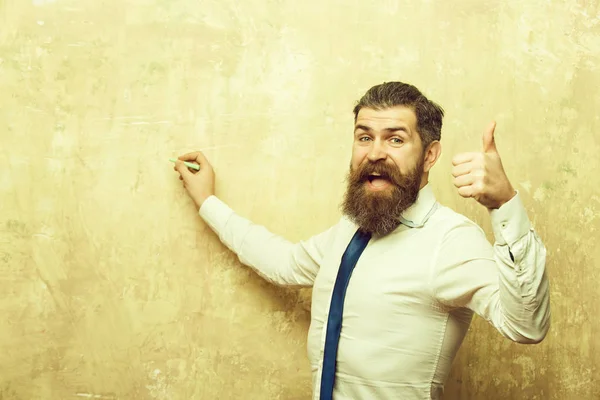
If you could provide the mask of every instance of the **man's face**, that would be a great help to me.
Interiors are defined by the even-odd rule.
[[[398,226],[400,214],[416,200],[418,193],[424,182],[424,154],[421,140],[416,128],[417,122],[415,113],[408,107],[398,106],[382,110],[364,108],[359,111],[355,124],[354,139],[350,172],[348,176],[348,186],[343,206],[344,212],[349,216],[364,230],[380,236],[388,234]]]

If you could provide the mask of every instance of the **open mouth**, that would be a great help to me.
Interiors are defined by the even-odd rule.
[[[368,175],[367,178],[370,181],[368,182],[372,182],[375,179],[383,179],[383,178],[380,174],[376,173],[372,173]]]
[[[367,178],[369,185],[373,188],[377,189],[381,189],[386,187],[391,184],[390,180],[386,177],[376,173],[372,174],[369,174]]]

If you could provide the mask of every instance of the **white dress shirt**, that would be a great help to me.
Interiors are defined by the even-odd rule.
[[[429,184],[420,191],[417,201],[402,214],[400,227],[387,236],[371,240],[358,261],[350,279],[345,298],[342,327],[338,350],[334,400],[439,399],[454,358],[467,332],[474,312],[488,321],[505,337],[520,343],[537,343],[546,336],[550,321],[548,282],[545,272],[546,252],[544,245],[532,228],[518,193],[507,203],[490,213],[496,243],[492,247],[482,229],[472,221],[437,202]],[[318,400],[327,321],[330,301],[341,258],[357,226],[345,216],[328,230],[299,243],[293,243],[238,215],[214,195],[203,203],[199,213],[226,246],[238,255],[240,261],[274,284],[313,287],[310,325],[307,348],[312,371],[313,399]]]

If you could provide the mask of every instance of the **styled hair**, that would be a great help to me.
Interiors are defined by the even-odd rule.
[[[369,108],[377,110],[385,109],[397,106],[405,106],[411,108],[415,113],[417,121],[417,130],[423,143],[423,151],[434,141],[439,141],[441,137],[442,122],[444,115],[444,111],[441,106],[426,98],[415,86],[401,82],[385,82],[385,83],[371,87],[358,102],[354,108],[354,116],[356,121],[359,111],[363,108]]]

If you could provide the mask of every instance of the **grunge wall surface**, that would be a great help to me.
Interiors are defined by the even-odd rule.
[[[236,260],[198,217],[167,158],[202,148],[217,172],[217,194],[239,213],[290,239],[299,240],[323,230],[337,220],[350,154],[353,104],[370,86],[393,79],[413,83],[447,110],[442,138],[443,155],[433,171],[432,184],[438,199],[480,223],[492,238],[487,212],[475,202],[459,198],[451,182],[451,159],[455,153],[480,149],[482,134],[489,120],[497,120],[496,141],[509,177],[522,195],[534,225],[547,246],[552,300],[552,327],[544,343],[532,347],[510,343],[477,317],[447,382],[446,399],[517,399],[588,400],[600,398],[599,302],[600,226],[599,156],[600,62],[600,3],[593,1],[435,1],[93,0],[0,0],[0,361],[0,399],[310,399],[310,371],[305,351],[311,291],[272,287]]]

